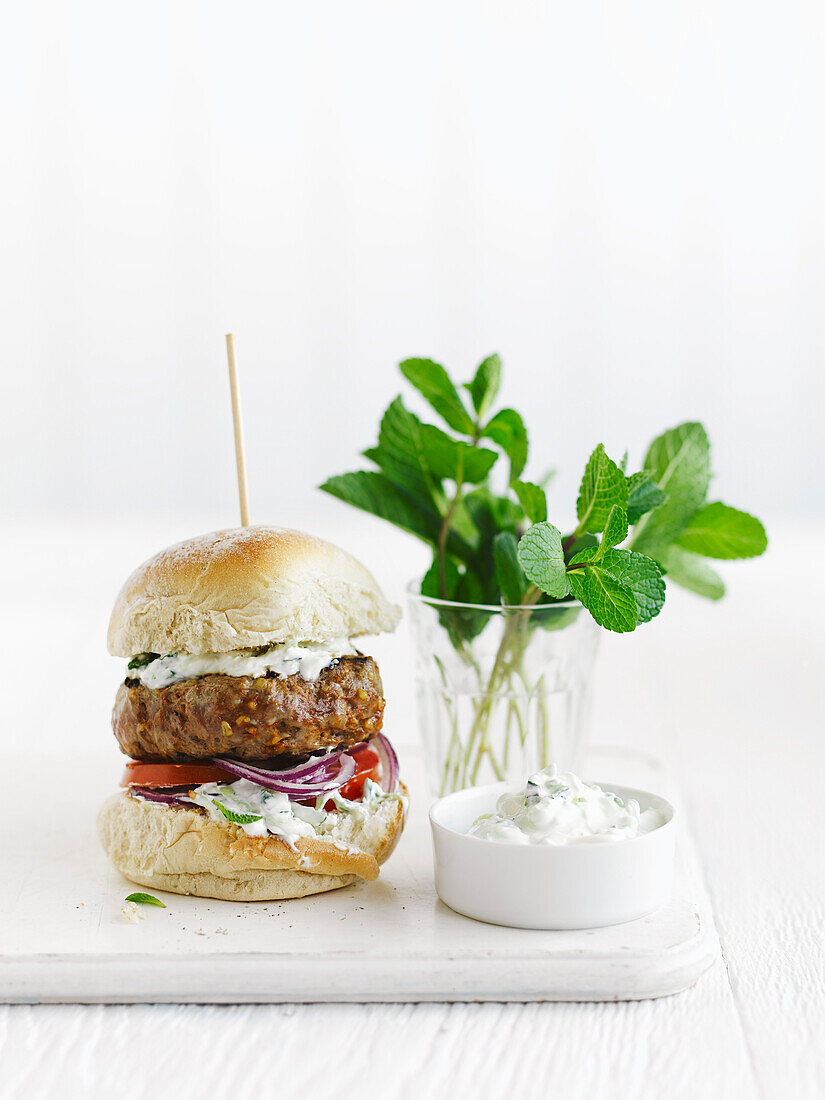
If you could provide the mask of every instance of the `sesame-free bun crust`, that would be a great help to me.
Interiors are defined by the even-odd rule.
[[[370,573],[350,554],[319,538],[295,530],[265,526],[252,526],[213,532],[170,546],[139,566],[126,581],[116,600],[109,624],[108,649],[113,656],[128,657],[145,652],[215,653],[275,643],[318,642],[394,630],[400,617],[400,608],[388,602]]]
[[[216,823],[202,809],[154,804],[120,791],[102,804],[97,825],[102,845],[116,869],[136,884],[177,893],[237,901],[285,900],[337,889],[361,879],[371,881],[378,877],[379,867],[391,854],[404,827],[405,803],[396,799],[383,801],[364,821],[343,813],[332,837],[298,838],[294,850],[279,837],[248,837],[238,825]]]

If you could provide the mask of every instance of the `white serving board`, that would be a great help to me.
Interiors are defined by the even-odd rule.
[[[7,782],[4,791],[5,840],[0,857],[0,877],[6,896],[0,906],[0,1001],[18,1003],[55,1002],[106,1002],[543,1001],[640,999],[675,993],[692,985],[720,954],[707,894],[682,820],[675,891],[671,902],[656,914],[621,926],[587,931],[545,932],[504,928],[473,921],[450,911],[434,894],[426,796],[417,760],[403,753],[402,770],[414,793],[404,838],[377,881],[291,902],[240,904],[156,892],[169,908],[141,907],[146,919],[132,925],[121,916],[124,897],[136,888],[109,867],[96,839],[95,811],[119,779],[120,763],[114,753],[49,762],[34,813],[31,802],[33,783]],[[595,753],[589,771],[592,778],[670,793],[658,764],[637,756]],[[31,761],[4,758],[4,775],[24,777]]]

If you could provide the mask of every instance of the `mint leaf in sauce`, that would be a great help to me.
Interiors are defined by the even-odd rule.
[[[214,804],[224,817],[232,823],[241,824],[248,824],[262,820],[262,815],[251,813],[239,813],[228,809],[221,803],[215,800]]]

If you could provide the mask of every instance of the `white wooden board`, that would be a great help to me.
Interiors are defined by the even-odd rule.
[[[670,903],[654,915],[625,925],[581,932],[541,932],[503,928],[469,920],[444,907],[434,893],[425,796],[414,797],[405,836],[378,881],[307,899],[246,905],[158,893],[169,908],[141,907],[146,919],[130,924],[120,915],[125,896],[135,888],[109,867],[97,841],[94,824],[97,807],[118,781],[120,763],[113,753],[50,762],[47,801],[32,812],[30,783],[7,783],[4,791],[6,842],[0,857],[0,878],[8,893],[0,910],[0,1000],[7,1002],[110,1002],[543,1001],[640,999],[675,993],[692,985],[720,954],[708,900],[689,837],[681,830],[675,893]],[[589,772],[592,777],[670,793],[660,769],[653,760],[613,753],[594,755]],[[406,756],[401,767],[414,792],[424,791],[417,762]],[[22,774],[24,762],[5,759],[4,775]]]

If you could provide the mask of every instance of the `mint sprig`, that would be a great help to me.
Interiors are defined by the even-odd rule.
[[[600,443],[588,458],[576,503],[577,526],[566,535],[549,521],[545,479],[524,479],[530,444],[523,418],[514,408],[495,408],[501,385],[502,363],[495,353],[482,360],[468,383],[456,384],[441,364],[425,357],[403,360],[400,371],[442,422],[431,425],[408,408],[400,395],[390,404],[381,421],[377,443],[363,454],[375,467],[332,477],[320,487],[341,500],[388,521],[425,541],[433,552],[432,564],[422,583],[422,593],[448,601],[439,614],[455,646],[459,648],[481,631],[489,620],[489,605],[524,606],[568,600],[567,607],[534,613],[534,624],[556,630],[574,619],[579,607],[569,604],[571,595],[606,629],[625,633],[657,616],[664,604],[666,579],[713,600],[724,594],[724,584],[705,558],[728,559],[754,557],[764,552],[768,541],[759,519],[725,504],[706,501],[710,478],[710,445],[703,425],[690,421],[662,433],[649,446],[641,470],[628,474],[628,453],[617,465]]]

